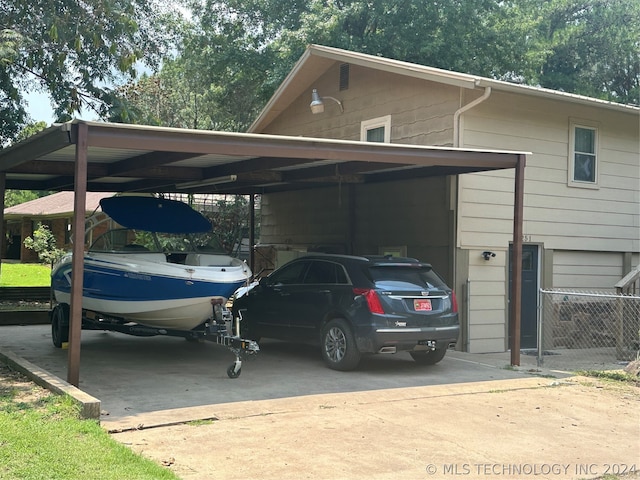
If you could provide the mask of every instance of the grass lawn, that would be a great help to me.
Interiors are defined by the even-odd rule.
[[[51,271],[50,266],[36,263],[3,263],[0,270],[0,287],[35,286],[51,286],[51,281],[50,277]]]
[[[86,480],[90,479],[113,480],[129,479],[174,480],[179,479],[173,472],[135,453],[125,446],[113,440],[97,421],[79,419],[77,406],[69,397],[56,395],[33,384],[0,363],[0,478],[10,480],[71,479]]]

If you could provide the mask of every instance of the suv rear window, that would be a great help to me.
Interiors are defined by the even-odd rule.
[[[325,261],[311,261],[304,279],[304,284],[347,284],[348,281],[343,267],[339,264]]]
[[[386,285],[393,284],[397,287],[403,284],[408,284],[415,286],[443,289],[447,289],[446,285],[442,279],[427,265],[419,266],[382,265],[368,268],[376,285],[382,284]]]

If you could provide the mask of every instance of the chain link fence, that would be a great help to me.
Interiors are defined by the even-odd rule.
[[[538,333],[538,348],[536,353],[539,367],[571,371],[582,370],[591,370],[620,369],[630,361],[638,358],[640,347],[640,296],[592,292],[547,290],[540,290],[540,317]]]

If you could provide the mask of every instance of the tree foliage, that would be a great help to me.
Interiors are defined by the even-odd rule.
[[[217,242],[222,248],[226,252],[231,255],[239,255],[241,246],[242,239],[248,235],[249,225],[250,205],[249,200],[246,196],[240,195],[233,195],[230,199],[226,198],[218,200],[214,211],[205,213],[212,224],[212,233]]]
[[[0,107],[0,143],[5,144],[12,139],[28,119],[23,94],[28,91],[43,91],[50,96],[58,120],[68,120],[74,115],[88,110],[101,119],[116,101],[113,90],[113,84],[122,83],[120,79],[135,77],[138,62],[153,66],[159,60],[166,36],[162,34],[161,21],[163,11],[155,0],[93,0],[86,2],[71,0],[4,0],[0,5]]]
[[[48,195],[52,192],[46,191],[14,190],[10,189],[5,191],[5,208],[13,206]],[[45,129],[47,126],[46,122],[40,121],[41,122],[30,123],[23,128],[17,135],[15,141],[20,141],[28,138]]]
[[[278,0],[188,0],[190,15],[183,26],[178,54],[158,74],[128,86],[123,91],[125,100],[135,106],[139,122],[183,127],[238,131],[246,129],[310,43],[325,45],[498,79],[546,87],[624,103],[638,103],[640,16],[640,3],[635,0],[451,0],[444,2],[417,0],[293,0],[286,2]]]
[[[542,86],[617,102],[640,104],[640,2],[635,0],[553,0],[541,3],[533,1],[531,9],[538,18],[536,33],[541,51],[538,76],[532,75],[532,81],[538,81]]]
[[[158,0],[93,0],[85,3],[72,0],[10,0],[0,3],[0,141],[3,145],[18,132],[27,119],[22,91],[34,90],[48,91],[60,121],[89,109],[98,117],[117,121],[189,128],[245,131],[310,42],[472,74],[546,87],[624,103],[640,103],[640,1],[631,0],[450,0],[443,2],[419,0],[232,0],[182,0],[187,15],[169,15]],[[135,71],[140,62],[155,66],[162,55],[162,69],[136,80]],[[170,39],[175,41],[175,48],[165,49]]]
[[[47,264],[52,265],[60,259],[65,254],[64,250],[57,248],[56,240],[53,234],[46,225],[40,223],[37,228],[33,233],[33,237],[26,237],[24,240],[24,244],[26,248],[34,250],[38,255],[41,262]]]

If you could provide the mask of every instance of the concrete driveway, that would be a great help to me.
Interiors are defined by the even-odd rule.
[[[259,478],[270,480],[310,478],[363,480],[400,478],[419,479],[584,479],[639,468],[640,388],[629,386],[623,389],[590,379],[571,377],[567,373],[538,371],[531,357],[522,357],[522,368],[508,369],[509,354],[477,355],[451,351],[439,365],[420,367],[406,354],[368,357],[355,372],[336,372],[325,368],[315,347],[265,341],[256,360],[244,363],[241,377],[229,380],[225,370],[235,357],[223,347],[171,338],[138,338],[112,333],[84,331],[81,349],[80,388],[102,401],[101,422],[115,439],[190,480]],[[62,379],[66,378],[67,351],[53,348],[48,325],[0,327],[0,353],[10,351]]]
[[[102,422],[110,422],[158,411],[251,400],[263,400],[320,394],[354,392],[520,378],[527,376],[526,372],[497,367],[496,363],[508,364],[508,356],[488,358],[489,364],[482,363],[483,358],[451,351],[437,366],[420,366],[406,353],[365,357],[357,370],[350,372],[337,372],[324,367],[317,347],[265,340],[261,344],[261,350],[255,358],[244,362],[241,375],[236,379],[227,378],[226,369],[236,358],[227,348],[209,342],[195,343],[172,337],[136,337],[110,332],[82,331],[80,389],[101,400]],[[64,380],[67,375],[67,350],[53,348],[49,325],[0,326],[0,348],[5,348]]]

